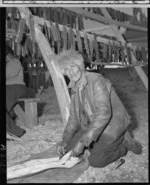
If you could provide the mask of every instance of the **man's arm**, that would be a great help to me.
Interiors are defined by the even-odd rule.
[[[73,94],[71,98],[70,113],[69,118],[63,134],[62,140],[68,144],[69,142],[72,138],[75,133],[78,129],[78,125],[79,127],[75,113],[74,104],[75,99],[74,101],[74,96]]]
[[[111,105],[109,92],[107,86],[106,81],[103,77],[100,79],[96,80],[93,82],[93,86],[94,106],[94,113],[93,118],[91,124],[90,124],[88,129],[85,133],[85,138],[89,138],[89,142],[88,144],[92,142],[92,140],[94,141],[98,140],[97,139],[101,134],[109,122],[109,121],[111,117]]]

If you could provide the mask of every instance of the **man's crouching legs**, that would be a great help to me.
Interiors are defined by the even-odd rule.
[[[121,143],[116,150],[112,151],[107,151],[107,150],[99,152],[95,151],[97,152],[91,151],[91,154],[88,159],[89,161],[89,165],[93,167],[100,168],[106,167],[106,166],[122,157],[126,155],[127,154],[127,150],[123,143]]]

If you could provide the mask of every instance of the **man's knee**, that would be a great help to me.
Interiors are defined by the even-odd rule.
[[[97,168],[102,168],[107,166],[108,165],[107,160],[106,156],[105,158],[104,156],[104,155],[95,156],[97,155],[93,156],[95,155],[90,155],[88,159],[90,167],[91,166]]]

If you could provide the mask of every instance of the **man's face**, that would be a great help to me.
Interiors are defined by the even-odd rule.
[[[66,68],[65,72],[65,76],[66,74],[67,76],[70,80],[74,82],[78,82],[80,79],[82,75],[82,71],[78,65],[74,64],[71,65],[67,67],[69,68]]]

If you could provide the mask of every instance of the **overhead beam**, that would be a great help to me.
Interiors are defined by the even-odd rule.
[[[113,24],[115,25],[124,27],[129,29],[134,30],[145,32],[149,31],[147,30],[149,29],[138,26],[125,23],[118,21],[112,19],[110,15],[110,18],[107,18],[103,16],[92,13],[77,7],[75,8],[66,7],[63,9],[66,9],[73,12],[83,16],[83,17],[88,18],[92,20],[94,20],[101,23],[109,24]]]
[[[148,79],[144,72],[142,68],[138,66],[134,66],[134,67],[136,71],[140,77],[146,88],[148,91]],[[109,25],[113,28],[112,29],[116,35],[119,41],[120,41],[125,44],[126,42],[121,34],[118,29],[116,25],[112,24]],[[107,10],[105,9],[107,8],[101,8],[101,10],[104,16],[108,18],[109,19],[111,19],[111,17]],[[132,63],[135,64],[136,64],[136,60],[137,61],[132,51],[131,53],[132,59]]]
[[[142,41],[140,42],[144,41],[148,41],[148,40],[147,36],[143,37],[133,38],[127,39],[129,43],[130,42],[135,42]]]
[[[84,32],[99,31],[106,29],[110,29],[110,26],[104,26],[106,27],[101,27],[97,28],[89,29],[84,30]]]

